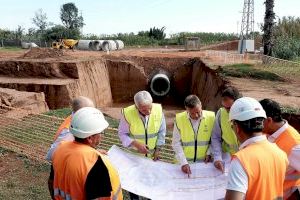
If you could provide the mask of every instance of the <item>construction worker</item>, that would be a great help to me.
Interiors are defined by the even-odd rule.
[[[54,199],[58,200],[65,199],[76,199],[80,200],[91,199],[115,199],[119,200],[123,199],[122,191],[118,174],[108,159],[96,149],[102,139],[103,132],[109,125],[102,113],[98,109],[90,107],[86,107],[79,110],[73,115],[71,123],[70,130],[74,137],[74,141],[66,141],[61,142],[54,152],[53,157],[54,181]]]
[[[52,157],[53,153],[59,144],[63,141],[74,141],[74,135],[70,133],[69,128],[71,124],[72,117],[76,111],[84,107],[95,107],[95,106],[92,100],[88,98],[83,96],[80,96],[72,100],[72,114],[68,116],[60,126],[57,131],[54,137],[54,141],[47,153],[46,158],[49,162],[52,162]],[[50,176],[49,174],[48,183],[48,187],[50,194],[53,200],[54,191],[53,190],[53,181],[54,179],[53,168],[51,164]]]
[[[267,140],[266,136],[262,134],[264,119],[266,119],[266,114],[259,102],[253,98],[247,97],[243,97],[236,100],[230,109],[229,118],[232,123],[232,127],[235,132],[237,137],[241,144],[237,153],[233,154],[228,176],[227,192],[226,193],[225,200],[251,200],[255,199],[264,200],[282,199],[283,195],[283,183],[288,162],[286,154],[275,145],[271,143]]]
[[[216,114],[216,118],[211,138],[211,145],[213,154],[214,162],[214,166],[218,169],[224,173],[224,166],[222,156],[223,153],[232,155],[237,152],[239,143],[235,134],[231,127],[229,119],[229,111],[231,107],[235,100],[237,100],[241,96],[239,92],[236,88],[232,87],[228,87],[221,93],[222,99],[222,106]]]
[[[192,172],[190,168],[189,163],[195,162],[199,162],[203,161],[207,162],[211,159],[209,147],[210,140],[215,118],[215,113],[210,111],[202,110],[201,100],[195,95],[190,95],[185,98],[184,104],[186,111],[176,114],[176,118],[174,124],[173,137],[172,142],[172,146],[175,152],[175,157],[180,164],[182,172],[188,174],[188,178]]]
[[[264,122],[264,127],[263,132],[267,134],[270,142],[274,143],[287,154],[289,162],[289,167],[288,167],[284,184],[284,199],[300,199],[300,154],[300,136],[296,129],[289,125],[287,121],[282,118],[282,114],[280,106],[278,103],[270,99],[264,99],[260,101],[262,106],[266,112],[267,118]]]
[[[138,91],[134,96],[134,105],[122,109],[122,116],[120,120],[118,131],[119,137],[124,147],[130,148],[133,152],[145,157],[151,158],[154,160],[158,160],[161,147],[165,144],[166,126],[165,118],[160,104],[153,103],[153,100],[149,92],[145,91]],[[130,193],[130,199],[140,199],[136,194]]]
[[[72,141],[74,140],[74,136],[70,133],[69,128],[71,123],[72,117],[76,111],[84,107],[95,107],[95,106],[92,100],[88,98],[83,96],[80,96],[72,100],[72,114],[68,116],[60,126],[57,131],[54,137],[54,141],[47,153],[46,159],[51,162],[52,153],[60,142],[63,141]]]

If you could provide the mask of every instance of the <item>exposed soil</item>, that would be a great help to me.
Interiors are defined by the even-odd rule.
[[[58,58],[63,56],[64,54],[63,50],[61,49],[44,48],[40,48],[36,47],[38,48],[31,48],[26,52],[24,54],[21,58],[30,59],[50,58]]]
[[[0,172],[1,176],[0,187],[0,199],[12,200],[15,199],[40,199],[38,200],[46,199],[50,199],[47,187],[47,179],[49,174],[50,166],[43,164],[42,165],[12,152],[4,150],[0,147]]]
[[[167,115],[171,117],[166,119],[172,124],[174,114],[172,110],[182,109],[182,103],[185,96],[192,93],[196,94],[200,97],[205,109],[216,110],[220,105],[220,92],[227,84],[236,86],[246,96],[250,96],[259,99],[268,97],[280,102],[282,105],[294,108],[300,108],[300,89],[299,79],[292,82],[275,82],[260,80],[233,78],[229,78],[225,80],[219,77],[214,70],[207,66],[207,63],[212,64],[218,63],[218,61],[207,57],[204,51],[193,51],[189,52],[178,49],[158,48],[146,49],[127,49],[120,51],[114,51],[107,54],[106,52],[84,51],[69,51],[43,50],[35,49],[25,55],[26,60],[20,54],[20,52],[0,52],[0,86],[24,91],[41,92],[45,92],[46,100],[48,105],[51,109],[68,106],[70,99],[78,95],[84,95],[93,99],[97,105],[105,110],[107,109],[109,114],[118,118],[122,106],[116,107],[110,105],[123,104],[131,104],[133,101],[133,95],[138,91],[144,89],[149,89],[149,82],[154,74],[162,70],[167,73],[171,81],[171,91],[166,97],[162,98],[155,97],[155,101],[162,103],[166,107],[172,107]],[[235,41],[229,44],[214,45],[210,48],[216,49],[231,50],[236,48],[237,42]]]
[[[235,78],[231,77],[227,79],[242,92],[243,96],[247,96],[255,98],[259,100],[266,98],[270,98],[280,103],[281,105],[294,108],[300,108],[300,81],[288,82],[271,81],[261,80],[248,79],[242,78]]]

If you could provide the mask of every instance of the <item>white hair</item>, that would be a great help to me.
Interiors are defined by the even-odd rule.
[[[153,100],[151,94],[147,91],[143,91],[145,90],[137,92],[134,96],[134,102],[136,106],[143,105],[147,105],[152,104]]]

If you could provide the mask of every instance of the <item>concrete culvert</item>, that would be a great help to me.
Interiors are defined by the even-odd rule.
[[[90,46],[91,50],[95,51],[99,51],[101,48],[101,44],[98,40],[94,40],[93,42],[92,40]]]
[[[91,50],[92,48],[92,40],[79,40],[77,46],[78,49],[81,50]]]
[[[102,45],[105,40],[94,40],[94,42],[99,44],[99,49],[97,50],[101,51],[102,49]]]
[[[105,51],[112,51],[117,50],[117,46],[115,41],[111,40],[105,40],[102,44],[102,50]]]
[[[151,91],[154,95],[162,97],[162,96],[166,96],[169,93],[170,89],[170,81],[167,75],[166,75],[162,73],[157,73],[159,74],[154,75],[152,79],[151,78],[150,87]]]
[[[124,42],[120,40],[115,40],[116,46],[117,46],[117,50],[125,49],[124,48]]]

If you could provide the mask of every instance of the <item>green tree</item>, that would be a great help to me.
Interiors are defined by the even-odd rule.
[[[47,41],[52,41],[61,39],[65,38],[69,38],[78,39],[80,38],[80,33],[79,29],[68,29],[65,27],[61,25],[56,25],[46,30],[44,35],[44,39]]]
[[[20,25],[18,25],[18,26],[14,33],[15,33],[15,39],[21,41],[23,36],[24,32],[25,29]]]
[[[42,9],[40,9],[36,11],[35,14],[34,18],[32,18],[32,20],[33,24],[37,27],[39,32],[42,34],[43,34],[47,27],[48,25],[46,12],[45,14]]]
[[[153,38],[157,40],[163,40],[166,36],[165,32],[164,34],[166,28],[165,27],[159,28],[153,27],[152,29],[151,27],[148,35],[150,38]]]
[[[78,15],[78,8],[76,7],[74,3],[65,3],[67,4],[63,4],[60,11],[60,17],[63,24],[66,28],[71,29],[78,29],[82,28],[85,24],[84,23],[83,17]]]

